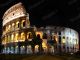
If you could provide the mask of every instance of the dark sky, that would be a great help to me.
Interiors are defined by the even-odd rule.
[[[60,26],[69,27],[74,29],[80,33],[80,26],[79,28],[80,24],[80,0],[0,0],[0,37],[1,35],[2,31],[1,27],[2,29],[2,17],[5,11],[13,5],[21,1],[24,5],[26,9],[26,10],[30,15],[30,19],[31,25],[42,26],[51,25],[56,26]]]
[[[21,1],[24,5],[26,9],[26,10],[30,15],[30,19],[31,25],[42,26],[50,25],[57,26],[63,26],[72,28],[78,31],[79,33],[80,27],[79,29],[80,21],[80,6],[79,8],[80,3],[79,0],[1,0],[0,3],[0,24],[2,21],[2,19],[1,19],[5,11],[13,5]],[[0,25],[0,30],[1,28],[1,23]]]

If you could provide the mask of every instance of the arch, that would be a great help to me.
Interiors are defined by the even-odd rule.
[[[35,53],[38,53],[39,51],[39,45],[35,45]]]
[[[65,36],[63,36],[62,39],[62,43],[66,43]]]
[[[17,33],[15,33],[15,41],[13,42],[18,42],[19,36],[19,34]]]
[[[11,42],[14,42],[14,34],[12,32],[11,38]]]
[[[22,20],[21,22],[21,26],[22,28],[26,26],[25,20]]]
[[[15,23],[12,23],[12,29],[13,31],[15,27]]]
[[[35,36],[40,35],[41,40],[42,39],[43,33],[42,31],[37,31],[36,34],[37,35]]]
[[[16,28],[19,28],[19,21],[17,21],[16,24]]]
[[[12,30],[11,29],[11,25],[8,25],[8,31]]]
[[[19,41],[25,41],[25,33],[23,31],[21,34],[21,40]]]
[[[8,43],[12,42],[11,41],[11,38],[9,34],[8,36]]]
[[[8,37],[6,35],[5,38],[6,43],[8,43]]]
[[[33,38],[32,33],[33,32],[28,32],[27,35],[27,39],[32,39]]]

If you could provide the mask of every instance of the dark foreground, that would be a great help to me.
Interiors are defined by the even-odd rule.
[[[75,56],[69,55],[7,55],[1,54],[0,56],[0,60],[80,60],[80,56],[76,56],[75,54]]]

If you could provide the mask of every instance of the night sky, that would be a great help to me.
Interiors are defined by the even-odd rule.
[[[1,26],[2,22],[2,19],[1,19],[5,11],[13,5],[21,1],[24,5],[26,9],[26,10],[29,14],[30,15],[30,19],[31,25],[36,25],[37,27],[44,26],[48,25],[59,26],[69,27],[74,29],[80,33],[80,26],[79,28],[80,24],[80,1],[78,0],[1,0],[0,3],[0,32],[2,29],[1,30],[2,26],[1,28],[2,24]],[[1,31],[0,33],[1,35]]]

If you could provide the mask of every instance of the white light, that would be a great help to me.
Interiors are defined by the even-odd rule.
[[[19,4],[17,4],[8,9],[5,13],[3,17],[3,26],[7,23],[17,18],[21,17],[26,16],[25,11],[26,11],[20,2]],[[18,7],[17,9],[15,8]],[[10,11],[12,12],[9,12]],[[13,16],[13,14],[14,14],[14,15]]]

